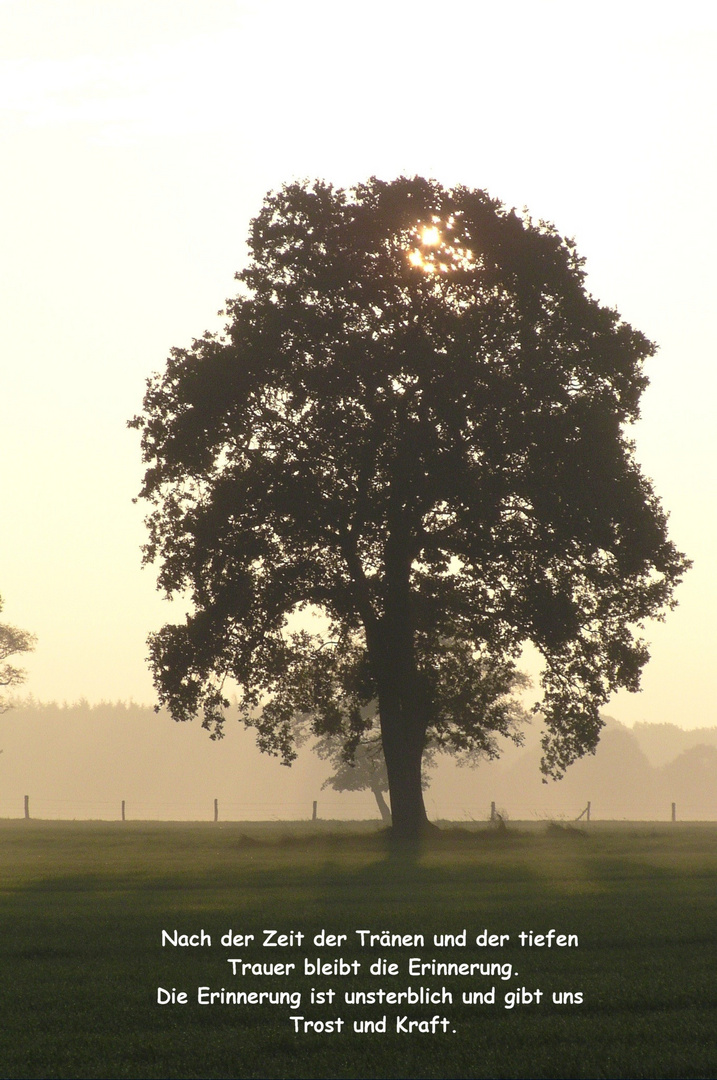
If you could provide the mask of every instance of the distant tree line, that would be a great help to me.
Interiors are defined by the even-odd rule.
[[[509,746],[499,761],[482,763],[464,773],[444,770],[453,759],[436,754],[425,761],[424,787],[436,794],[437,807],[451,804],[453,817],[460,817],[462,804],[472,816],[487,817],[492,800],[512,817],[529,816],[548,807],[567,813],[591,800],[595,817],[669,817],[671,802],[676,801],[678,817],[717,818],[717,726],[685,730],[676,725],[641,723],[629,728],[605,717],[606,723],[596,754],[573,764],[561,781],[543,785],[539,768],[540,732],[530,725],[524,747]],[[6,722],[3,767],[4,783],[16,773],[19,747],[25,746],[24,758],[42,781],[42,790],[60,792],[65,785],[80,801],[100,796],[108,774],[123,776],[121,797],[138,798],[146,788],[146,798],[163,801],[179,790],[191,795],[191,784],[197,780],[197,764],[192,740],[170,737],[177,729],[165,713],[157,716],[151,707],[130,702],[42,703],[31,699],[18,702]],[[385,817],[389,807],[385,774],[375,747],[366,747],[364,766],[372,780],[367,783],[358,752],[359,764],[352,769],[329,742],[316,747],[326,769],[315,781],[321,816],[321,784],[333,791],[369,791]],[[212,783],[213,769],[221,769],[223,787],[229,756],[220,744],[203,767],[203,790]],[[236,773],[237,800],[241,799],[244,779]],[[93,761],[92,776],[85,771],[88,755]],[[301,754],[310,753],[307,741]],[[54,773],[58,783],[49,783]]]
[[[542,785],[537,775],[540,751],[536,735],[523,752],[491,773],[491,797],[507,805],[533,805],[537,811],[544,806],[579,806],[591,799],[596,817],[667,817],[672,802],[676,802],[678,816],[717,817],[717,727],[685,730],[671,724],[641,723],[629,729],[615,720],[607,719],[597,754],[575,763],[557,785]]]

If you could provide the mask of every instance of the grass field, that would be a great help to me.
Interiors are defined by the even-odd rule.
[[[717,1074],[717,827],[713,824],[640,825],[592,823],[583,830],[542,825],[446,832],[423,851],[391,852],[384,837],[368,826],[54,822],[0,821],[2,941],[1,1077],[451,1078],[494,1077],[714,1078]],[[347,1004],[343,995],[362,990],[406,991],[408,986],[452,993],[452,1004]],[[198,988],[301,992],[300,1004],[200,1004]],[[501,975],[409,975],[408,960],[501,963]],[[425,935],[424,947],[361,946],[357,930]],[[522,946],[518,933],[552,930],[578,936],[579,947]],[[290,975],[232,974],[229,956],[250,963],[296,963]],[[209,934],[213,946],[161,946],[161,931]],[[350,975],[304,975],[303,963],[360,964]],[[315,1021],[344,1020],[343,1031],[296,1031],[292,1015]],[[433,1017],[446,1018],[447,1030],[397,1032],[396,1025]],[[186,991],[188,1004],[157,1004],[157,987]],[[441,948],[432,935],[465,931],[468,944]],[[265,928],[295,935],[286,946],[261,945]],[[313,945],[320,930],[348,935],[341,947]],[[353,1032],[353,1022],[385,1018],[387,1032]],[[475,937],[484,931],[510,936],[502,947],[478,946]],[[230,929],[233,934],[254,933],[255,941],[223,948],[219,938]],[[368,966],[382,959],[399,967],[395,974],[372,975]],[[582,993],[582,1004],[554,1003],[553,993]],[[333,1002],[311,1003],[311,989],[336,992]],[[463,992],[488,992],[487,1003],[465,1004]],[[523,989],[526,1002],[507,1009],[505,995]],[[544,993],[539,1003],[526,1001],[538,988]]]

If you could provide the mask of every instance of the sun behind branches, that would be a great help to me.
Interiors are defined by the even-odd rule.
[[[456,222],[455,216],[451,215],[444,224],[438,216],[432,216],[430,223],[419,222],[412,234],[416,245],[409,253],[408,258],[411,265],[427,274],[442,273],[457,269],[468,270],[475,262],[472,250],[455,242],[453,237],[449,235],[455,228]]]

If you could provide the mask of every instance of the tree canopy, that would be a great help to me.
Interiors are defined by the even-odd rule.
[[[0,623],[0,692],[23,683],[26,676],[25,671],[8,662],[9,658],[34,649],[36,640],[32,634],[7,624]],[[7,711],[11,706],[4,693],[0,693],[0,713]],[[0,612],[3,607],[3,602],[0,596]]]
[[[160,589],[189,597],[192,613],[150,637],[151,662],[160,699],[180,721],[203,711],[205,726],[221,734],[227,678],[239,686],[245,721],[256,724],[260,747],[292,759],[292,715],[311,714],[317,733],[341,732],[350,748],[366,730],[370,702],[377,702],[396,831],[415,835],[425,822],[419,767],[427,740],[455,750],[495,752],[495,736],[515,729],[507,697],[523,645],[532,641],[543,657],[544,770],[555,776],[599,741],[599,709],[618,687],[636,690],[648,653],[639,628],[674,604],[674,590],[688,564],[667,537],[666,514],[636,461],[627,426],[637,419],[651,342],[587,293],[582,257],[552,226],[507,210],[484,192],[420,179],[372,180],[345,191],[322,181],[291,184],[267,196],[250,230],[248,266],[238,274],[239,296],[228,302],[226,330],[172,351],[165,369],[148,380],[143,412],[131,423],[141,429],[145,476],[141,496],[151,503],[145,561],[158,563]],[[323,615],[323,628],[312,632],[296,620],[306,611]]]

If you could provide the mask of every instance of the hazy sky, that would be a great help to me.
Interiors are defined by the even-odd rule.
[[[266,190],[297,177],[322,177],[341,183],[417,173],[481,188],[574,236],[587,261],[589,288],[660,345],[636,436],[639,457],[671,514],[673,538],[696,562],[665,625],[649,628],[654,653],[640,695],[618,695],[608,710],[624,722],[646,719],[692,726],[715,723],[714,611],[717,599],[715,483],[715,329],[717,8],[701,3],[512,2],[368,3],[184,0],[0,0],[0,303],[1,347],[0,592],[6,600],[3,618],[39,635],[26,689],[42,699],[154,699],[144,658],[146,633],[174,616],[140,563],[143,510],[131,504],[142,479],[137,435],[124,424],[140,408],[146,376],[163,366],[168,350],[219,324],[215,312],[234,291],[233,275],[245,258],[246,229]]]

